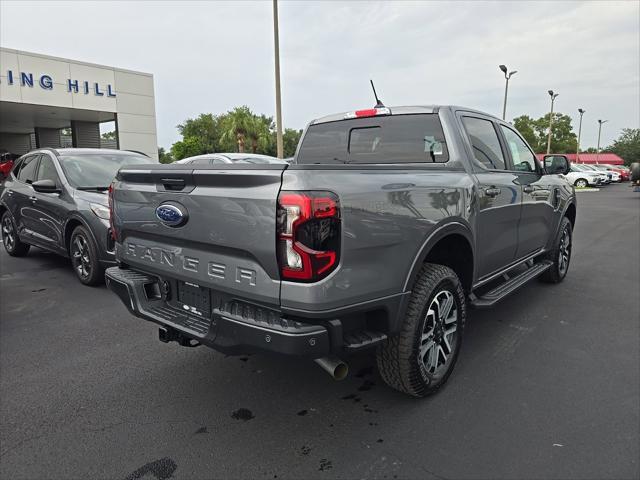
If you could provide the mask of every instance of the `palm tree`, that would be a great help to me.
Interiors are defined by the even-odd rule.
[[[250,137],[252,145],[252,152],[257,153],[259,148],[262,153],[267,152],[271,138],[271,132],[273,123],[272,118],[263,115],[259,116],[254,116],[251,123],[251,129],[248,135]]]
[[[222,124],[222,128],[223,132],[220,139],[223,141],[234,139],[238,147],[238,152],[243,153],[245,152],[245,142],[248,135],[253,130],[253,122],[255,117],[247,106],[240,107],[237,107],[226,114]]]

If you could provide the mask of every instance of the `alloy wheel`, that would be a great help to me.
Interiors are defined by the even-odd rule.
[[[15,231],[11,218],[8,215],[4,217],[2,224],[2,240],[5,246],[8,251],[12,251],[14,249],[16,240]]]
[[[584,180],[581,179],[576,182],[576,186],[583,188],[587,186],[587,182]]]
[[[558,260],[558,267],[560,275],[564,276],[567,271],[570,259],[571,253],[571,236],[568,228],[565,228],[562,234],[559,247]]]
[[[91,274],[92,269],[88,243],[86,239],[83,235],[80,234],[75,236],[72,245],[72,256],[74,267],[81,278],[88,278]]]
[[[456,334],[457,328],[458,310],[453,293],[447,290],[442,290],[434,296],[426,314],[419,352],[419,360],[425,367],[429,374],[436,377],[446,372],[449,365],[454,356],[458,339]]]

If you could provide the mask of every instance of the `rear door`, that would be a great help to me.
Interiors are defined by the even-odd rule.
[[[497,125],[492,119],[478,115],[465,113],[461,117],[477,165],[476,176],[478,180],[479,197],[476,246],[478,275],[481,279],[510,264],[515,260],[518,241],[518,223],[520,219],[521,201],[521,189],[517,182],[518,176],[509,170],[507,158],[497,130]]]
[[[193,283],[243,298],[274,305],[278,304],[280,283],[276,254],[276,203],[281,183],[281,175],[286,165],[255,165],[245,164],[190,168],[186,165],[125,168],[120,171],[115,184],[115,199],[114,224],[119,236],[118,257],[123,261],[142,270]],[[158,217],[160,206],[178,209],[183,222],[173,227]]]
[[[517,258],[522,258],[544,247],[551,236],[556,212],[560,201],[559,191],[552,181],[553,175],[544,175],[535,155],[517,132],[510,127],[501,124],[500,128],[506,145],[507,145],[511,168],[517,177],[516,182],[522,192],[522,205],[521,216],[519,224]]]

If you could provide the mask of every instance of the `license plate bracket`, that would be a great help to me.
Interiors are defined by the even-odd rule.
[[[186,312],[205,318],[210,319],[212,314],[211,301],[211,289],[190,282],[178,281],[177,284],[177,300],[178,306]]]

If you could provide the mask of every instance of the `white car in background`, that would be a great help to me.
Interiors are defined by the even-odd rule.
[[[619,172],[617,172],[609,167],[611,166],[601,165],[593,165],[592,167],[596,168],[598,170],[603,173],[610,174],[611,176],[611,181],[614,182],[618,183],[622,181],[622,177]]]
[[[604,176],[605,179],[605,183],[608,184],[612,182],[612,177],[611,172],[601,170],[595,166],[593,165],[581,164],[577,166],[586,171],[590,171],[598,173]]]
[[[581,168],[583,165],[572,164],[569,172],[565,176],[574,186],[582,188],[590,186],[594,187],[603,185],[606,180],[606,174],[604,174],[586,169]]]

